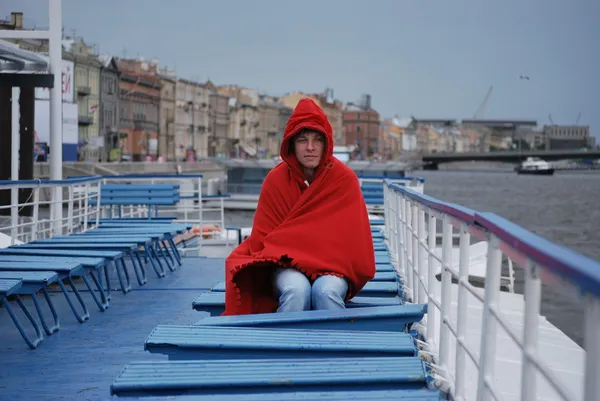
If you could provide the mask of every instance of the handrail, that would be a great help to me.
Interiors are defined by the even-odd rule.
[[[546,391],[553,390],[562,400],[576,400],[572,393],[580,390],[584,400],[600,399],[600,263],[542,238],[509,221],[491,213],[478,212],[422,194],[386,179],[384,185],[385,233],[393,260],[404,280],[404,294],[410,301],[428,304],[428,312],[423,323],[416,326],[424,339],[422,355],[430,361],[434,378],[440,379],[455,400],[464,400],[468,392],[476,390],[477,394],[470,394],[478,400],[502,399],[501,390],[514,394],[518,389],[498,389],[494,369],[500,356],[496,350],[498,325],[516,345],[522,361],[521,382],[521,400],[536,400],[538,375],[542,376],[548,384]],[[584,334],[586,353],[584,371],[584,387],[573,388],[576,383],[562,381],[537,354],[542,282],[564,290],[574,289],[573,293],[585,305]],[[509,318],[500,307],[500,295],[502,259],[503,253],[507,256],[510,270],[514,260],[525,272],[524,307],[522,320],[523,336],[514,327],[514,317]],[[487,242],[487,248],[484,291],[475,287],[469,281],[471,235]],[[481,304],[479,351],[466,341],[469,333],[473,334],[473,327],[466,322],[473,318],[468,302],[469,296]],[[459,270],[452,266],[453,229],[459,229]],[[468,383],[466,359],[471,359],[478,375],[478,381]],[[437,220],[442,222],[442,256],[437,255]],[[453,278],[458,285],[458,305],[453,304],[451,296]],[[455,361],[449,359],[452,336],[456,345]],[[456,309],[456,323],[450,318],[452,309]],[[441,262],[441,284],[436,277],[439,268]]]
[[[15,188],[24,188],[36,186],[40,185],[51,186],[62,186],[81,183],[97,181],[103,178],[103,176],[85,176],[81,177],[77,177],[69,178],[62,180],[37,179],[27,180],[0,180],[0,187],[6,187],[2,189]]]
[[[475,222],[490,232],[494,234],[501,240],[537,263],[543,268],[559,276],[565,280],[587,292],[591,293],[595,296],[600,297],[600,262],[594,260],[564,247],[551,242],[546,239],[528,231],[516,224],[492,213],[476,213]]]

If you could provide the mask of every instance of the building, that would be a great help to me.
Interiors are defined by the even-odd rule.
[[[241,102],[234,98],[230,102],[229,133],[229,141],[228,152],[230,157],[238,158],[257,157],[258,153],[257,146],[260,142],[257,133],[257,129],[260,123],[259,111],[257,106],[250,104]]]
[[[310,95],[314,100],[318,100],[332,127],[335,145],[343,145],[345,142],[343,124],[343,103],[335,99],[333,89],[327,87],[324,92],[320,94],[314,94]]]
[[[198,82],[179,78],[176,83],[175,138],[176,148],[176,156],[178,160],[184,158],[196,160],[199,157],[208,157],[209,99],[209,90],[205,85]]]
[[[386,159],[390,160],[398,157],[403,151],[403,137],[405,126],[402,125],[402,121],[397,118],[392,118],[390,119],[385,119],[382,124],[379,153]]]
[[[113,56],[104,56],[100,58],[101,63],[100,78],[100,99],[99,122],[99,134],[104,140],[104,153],[101,160],[120,161],[119,133],[120,119],[119,113],[120,109],[120,73],[117,61]]]
[[[72,60],[75,65],[75,90],[77,98],[78,114],[78,138],[80,146],[79,151],[79,158],[82,160],[89,160],[96,161],[101,160],[104,153],[105,142],[104,137],[100,136],[99,124],[100,120],[99,116],[100,96],[100,70],[102,65],[92,48],[86,44],[82,38],[63,39],[63,47],[72,54]]]
[[[177,79],[173,76],[159,73],[157,75],[161,83],[159,114],[159,130],[158,155],[168,161],[172,161],[176,160],[175,118],[176,108],[176,83]]]
[[[379,114],[375,109],[371,109],[370,98],[366,102],[362,102],[358,105],[350,103],[345,107],[343,114],[343,122],[345,142],[345,146],[355,145],[357,154],[362,159],[373,157],[378,153],[381,123]]]
[[[589,126],[571,125],[545,125],[543,128],[543,135],[545,147],[548,150],[566,150],[570,149],[595,148],[595,138],[590,135],[590,130]]]
[[[211,88],[216,92],[229,98],[234,98],[239,101],[245,104],[254,105],[258,105],[259,95],[256,90],[235,85],[222,85],[217,87]]]
[[[285,128],[293,111],[294,110],[283,105],[279,109],[279,126],[280,126],[279,130],[281,133],[280,137],[278,137],[278,143],[276,146],[276,152],[272,156],[279,155],[281,146],[281,142],[283,138],[283,133],[285,132]]]
[[[230,114],[229,109],[229,97],[225,96],[213,91],[209,92],[209,138],[208,157],[227,157],[227,152],[229,121]]]
[[[281,103],[268,102],[261,99],[258,104],[259,124],[257,128],[257,143],[259,146],[259,153],[261,157],[266,157],[270,158],[279,154],[279,145],[284,132],[281,131],[280,110],[283,106]]]
[[[148,63],[143,60],[128,60],[120,59],[117,64],[121,72],[120,83],[120,132],[122,153],[126,160],[141,161],[149,157],[156,158],[158,150],[159,124],[159,116],[161,81],[150,69]]]

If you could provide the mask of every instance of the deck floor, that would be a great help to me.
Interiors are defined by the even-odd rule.
[[[113,289],[111,303],[106,312],[100,312],[88,293],[82,293],[91,315],[87,322],[81,324],[76,321],[62,294],[53,291],[51,295],[56,306],[61,325],[60,330],[51,336],[47,336],[36,350],[29,349],[19,334],[5,309],[0,308],[0,400],[50,401],[55,400],[98,400],[117,399],[110,396],[109,386],[127,363],[138,360],[165,360],[165,356],[145,352],[143,346],[145,339],[157,324],[190,324],[205,316],[204,312],[194,311],[191,306],[193,300],[200,292],[208,290],[215,282],[223,280],[224,258],[185,257],[183,266],[161,279],[147,266],[148,283],[140,287],[132,276],[132,290],[128,295]],[[31,300],[26,299],[26,305],[34,312]],[[111,280],[113,288],[118,288],[116,280]],[[14,301],[11,306],[20,312]],[[28,328],[20,313],[21,322]],[[41,297],[39,301],[46,305]]]

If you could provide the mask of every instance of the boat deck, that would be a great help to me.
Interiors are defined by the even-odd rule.
[[[208,314],[192,310],[192,302],[199,293],[208,289],[218,281],[223,280],[223,258],[186,257],[182,266],[162,279],[148,273],[148,283],[142,287],[134,286],[132,291],[127,294],[113,290],[109,308],[104,313],[94,306],[89,293],[82,293],[91,314],[90,320],[82,324],[77,322],[61,293],[53,291],[51,295],[60,318],[61,329],[51,336],[47,336],[36,350],[29,349],[19,334],[5,309],[0,308],[0,400],[87,400],[92,401],[114,399],[109,393],[111,384],[127,364],[133,361],[164,360],[164,356],[144,352],[144,342],[154,327],[159,324],[175,324],[184,325],[196,322]],[[33,311],[31,300],[27,298],[26,305]],[[118,288],[115,277],[113,288]],[[26,329],[26,323],[19,314]]]

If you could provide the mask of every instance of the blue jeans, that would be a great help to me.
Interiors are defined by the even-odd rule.
[[[298,270],[291,268],[277,268],[274,276],[276,296],[279,298],[279,305],[278,312],[289,312],[311,310],[311,308],[317,310],[340,309],[345,309],[345,299],[348,289],[348,284],[345,279],[331,275],[324,275],[316,279],[312,285],[306,276]]]

